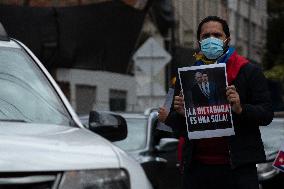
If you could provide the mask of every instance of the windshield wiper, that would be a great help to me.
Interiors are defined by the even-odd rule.
[[[27,121],[26,120],[16,119],[0,119],[0,122],[20,122],[27,123]]]

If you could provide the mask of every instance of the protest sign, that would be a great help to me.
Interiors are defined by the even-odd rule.
[[[219,64],[213,64],[209,65],[195,66],[179,68],[178,71],[180,82],[181,87],[183,92],[185,104],[184,103],[186,121],[188,134],[189,139],[193,139],[208,138],[226,136],[234,135],[233,122],[232,120],[231,107],[226,97],[227,78],[226,71],[226,64],[221,63]]]
[[[174,90],[173,88],[169,88],[168,92],[166,96],[165,101],[163,106],[164,106],[169,113],[171,106],[173,100],[174,94]],[[165,124],[161,122],[158,122],[157,129],[160,130],[166,131],[168,132],[172,132],[172,131],[171,127],[170,127]]]

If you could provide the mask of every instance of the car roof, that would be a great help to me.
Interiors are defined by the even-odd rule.
[[[147,116],[146,116],[142,113],[118,113],[125,118],[147,118]]]
[[[116,114],[120,115],[125,118],[147,118],[147,116],[142,113],[138,113],[124,112],[120,112],[104,111],[99,111],[97,112],[102,112]],[[80,120],[87,120],[89,119],[89,115],[87,114],[82,114],[80,115],[79,116]]]

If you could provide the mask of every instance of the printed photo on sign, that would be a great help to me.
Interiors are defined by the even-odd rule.
[[[189,140],[190,139],[209,138],[234,135],[233,123],[232,118],[231,111],[231,107],[226,97],[227,78],[226,73],[226,69],[225,64],[221,63],[221,64],[206,65],[186,67],[178,69],[180,83],[183,93],[185,103],[185,107],[186,121]]]

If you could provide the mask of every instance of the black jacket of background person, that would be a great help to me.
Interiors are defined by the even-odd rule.
[[[266,79],[263,74],[260,68],[253,64],[249,63],[241,68],[236,78],[233,82],[239,94],[242,107],[242,112],[239,116],[232,111],[232,115],[234,124],[235,135],[227,137],[228,141],[231,167],[236,167],[250,163],[260,163],[266,160],[263,143],[261,137],[259,126],[264,126],[270,124],[274,115],[270,95],[268,88]],[[186,125],[185,117],[179,114],[172,109],[169,114],[166,120],[166,124],[172,126],[173,130],[186,138],[186,143],[183,155],[183,161],[186,166],[190,164],[194,148],[193,141],[188,139]],[[179,94],[180,86],[176,84],[175,94]]]

